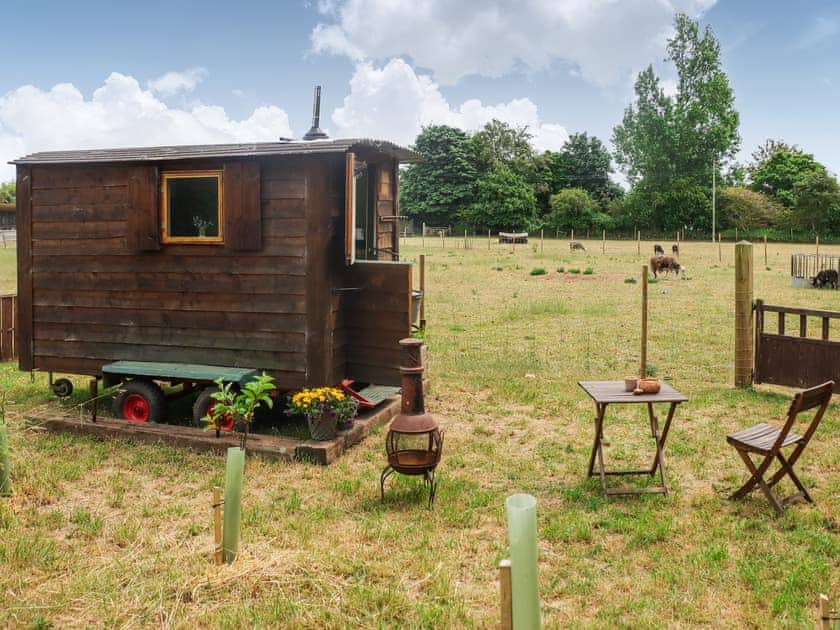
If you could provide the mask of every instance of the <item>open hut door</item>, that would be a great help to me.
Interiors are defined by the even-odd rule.
[[[345,258],[347,266],[359,261],[395,261],[399,259],[398,244],[396,164],[388,162],[378,162],[363,160],[353,153],[348,153],[346,157],[345,232]]]
[[[395,165],[389,162],[377,163],[361,160],[351,152],[346,156],[345,225],[345,256],[347,267],[344,278],[345,286],[356,289],[342,293],[338,318],[346,340],[346,376],[355,380],[392,385],[400,385],[399,367],[402,357],[398,341],[411,334],[412,263],[399,262],[392,232],[381,227],[390,220],[395,234],[397,229],[394,221],[396,201]]]

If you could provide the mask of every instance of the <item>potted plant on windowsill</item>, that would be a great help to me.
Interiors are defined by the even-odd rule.
[[[335,439],[338,430],[345,430],[351,427],[358,408],[358,401],[344,393],[341,389],[330,387],[319,387],[321,388],[303,389],[290,396],[286,411],[290,415],[302,416],[306,419],[312,439],[320,441]]]

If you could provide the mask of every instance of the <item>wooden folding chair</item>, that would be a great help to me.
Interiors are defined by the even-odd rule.
[[[789,503],[800,498],[813,503],[813,500],[794,472],[793,467],[814,434],[830,401],[834,386],[834,381],[829,381],[818,386],[804,390],[796,394],[789,408],[787,418],[782,428],[778,429],[765,423],[760,423],[727,436],[727,442],[735,448],[743,460],[751,474],[749,480],[729,498],[733,499],[741,499],[756,488],[760,488],[778,514],[782,513],[784,507]],[[790,477],[798,491],[790,496],[779,499],[770,489],[786,476]],[[799,413],[817,408],[805,432],[801,435],[791,432]],[[765,475],[775,459],[779,462],[780,468],[766,481]],[[754,453],[764,458],[756,467],[749,453]],[[792,445],[796,446],[786,459],[782,450]]]

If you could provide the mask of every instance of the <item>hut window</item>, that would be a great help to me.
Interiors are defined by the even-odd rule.
[[[181,172],[162,172],[161,230],[163,243],[222,243],[222,171],[181,171]]]

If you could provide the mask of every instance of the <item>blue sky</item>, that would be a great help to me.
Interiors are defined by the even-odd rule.
[[[840,76],[840,4],[805,0],[797,3],[723,0],[570,0],[474,1],[314,0],[306,2],[195,2],[183,0],[135,3],[4,1],[4,67],[0,79],[0,181],[13,178],[13,169],[4,163],[26,153],[43,150],[159,144],[264,141],[283,136],[299,137],[309,128],[313,85],[323,85],[322,124],[333,136],[374,136],[409,144],[423,124],[444,123],[475,130],[494,116],[516,125],[528,125],[540,149],[558,149],[569,132],[588,131],[606,142],[632,96],[632,83],[638,71],[651,62],[667,86],[674,70],[662,61],[675,10],[683,10],[712,27],[722,45],[724,67],[729,76],[741,116],[742,161],[766,138],[779,138],[811,152],[834,173],[840,172],[839,116]]]

